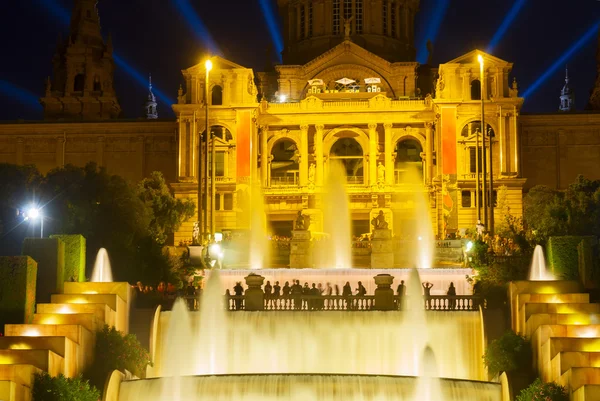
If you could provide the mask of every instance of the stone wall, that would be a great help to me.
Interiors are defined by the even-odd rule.
[[[0,163],[10,163],[22,165],[33,164],[43,173],[67,163],[82,167],[91,161],[107,169],[109,173],[122,176],[132,182],[136,182],[147,176],[153,171],[161,171],[168,182],[176,182],[177,139],[176,134],[177,126],[175,121],[124,120],[108,122],[62,122],[8,123],[0,124]]]
[[[600,113],[566,113],[527,115],[520,116],[520,160],[522,171],[522,176],[528,178],[524,189],[527,190],[536,185],[545,185],[551,188],[565,189],[580,173],[590,179],[600,179],[600,121]]]

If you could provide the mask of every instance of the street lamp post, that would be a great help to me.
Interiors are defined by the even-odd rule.
[[[488,217],[487,206],[486,201],[488,197],[486,191],[486,177],[487,173],[486,162],[486,138],[485,134],[487,130],[486,128],[484,106],[485,91],[484,76],[484,61],[482,55],[478,55],[478,59],[480,66],[480,87],[481,109],[481,122],[482,144],[482,200],[484,212],[484,224],[487,229],[488,225]]]
[[[204,207],[203,234],[207,240],[208,238],[208,232],[209,228],[208,223],[209,214],[208,203],[208,193],[209,189],[208,185],[209,177],[209,161],[208,163],[209,151],[210,127],[209,122],[209,74],[213,66],[212,62],[209,58],[205,63],[205,69],[206,73],[205,78],[205,130],[204,173],[204,200],[205,198]],[[199,209],[202,201],[202,198],[199,198]]]
[[[43,230],[44,230],[43,226],[44,222],[43,215],[40,209],[39,209],[35,207],[32,207],[26,211],[25,218],[26,220],[30,219],[33,221],[37,220],[39,217],[40,221],[40,238],[43,238]]]

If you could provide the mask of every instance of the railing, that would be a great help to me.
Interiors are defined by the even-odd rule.
[[[296,175],[292,176],[272,176],[271,179],[271,186],[293,186],[298,185],[298,180]]]

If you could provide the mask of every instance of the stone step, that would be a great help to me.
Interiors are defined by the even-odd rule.
[[[559,294],[521,294],[517,295],[518,308],[519,312],[523,306],[528,303],[555,304],[582,304],[589,303],[589,294],[585,293],[563,293]]]
[[[567,303],[563,304],[551,303],[527,303],[522,308],[520,312],[525,318],[526,321],[534,314],[559,314],[588,313],[600,314],[600,304],[588,303]]]
[[[552,377],[555,378],[559,377],[571,368],[592,367],[600,367],[600,352],[560,352],[552,359],[551,364]],[[550,378],[543,378],[545,382],[553,379]]]
[[[568,370],[563,374],[562,374],[557,382],[561,385],[569,389],[569,387],[573,393],[580,388],[587,385],[600,385],[600,367],[576,367]]]
[[[540,325],[531,337],[532,344],[535,348],[538,344],[541,346],[550,338],[556,337],[571,338],[600,338],[600,324],[595,325]]]
[[[577,281],[555,280],[557,281],[514,281],[510,283],[509,288],[510,291],[513,296],[521,293],[538,294],[550,294],[573,293],[577,293],[583,290],[582,285]]]
[[[545,363],[552,360],[559,352],[600,352],[600,338],[578,338],[558,337],[549,338],[541,347],[542,359]]]
[[[526,323],[526,329],[524,334],[529,337],[535,332],[539,326],[544,325],[593,325],[600,324],[600,314],[590,313],[575,313],[571,314],[534,314],[529,317]]]
[[[0,365],[23,365],[21,364],[31,365],[54,376],[61,374],[64,374],[64,358],[57,354],[49,350],[33,350],[15,349],[13,350],[0,350]]]
[[[82,325],[91,332],[95,332],[101,327],[102,323],[98,321],[93,313],[77,313],[69,314],[47,313],[35,313],[32,324],[40,324],[44,325],[48,324],[52,325],[55,324]]]
[[[600,401],[600,385],[584,385],[572,393],[571,401]]]
[[[49,350],[62,357],[65,361],[64,375],[67,377],[74,377],[83,370],[83,352],[80,352],[80,348],[78,344],[68,338],[63,336],[57,337],[37,337],[15,336],[9,337],[0,337],[0,349],[11,350]]]
[[[36,373],[41,373],[41,370],[31,365],[20,365],[16,364],[14,365],[0,365],[0,381],[9,381],[28,387],[33,387],[33,375]]]
[[[89,313],[93,313],[98,321],[111,326],[115,326],[116,312],[107,305],[105,304],[37,304],[37,313],[42,314],[52,313],[53,314],[68,314]]]
[[[4,380],[0,380],[0,400],[5,401],[31,401],[32,398],[31,393],[31,388],[12,381]]]
[[[92,350],[94,345],[94,337],[91,331],[80,325],[66,324],[45,325],[37,324],[9,324],[5,326],[5,336],[8,337],[20,336],[31,337],[42,337],[46,336],[53,337],[65,337],[78,344],[85,350]]]
[[[127,301],[129,300],[132,292],[131,287],[129,283],[117,282],[65,282],[64,287],[63,294],[81,294],[85,295],[104,294],[117,294],[122,300]]]
[[[116,311],[115,326],[118,330],[128,333],[129,315],[129,310],[128,303],[116,294],[55,294],[51,296],[51,303],[56,304],[107,304],[112,310]]]

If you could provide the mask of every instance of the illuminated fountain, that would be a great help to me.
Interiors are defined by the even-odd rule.
[[[95,261],[91,279],[91,282],[113,282],[111,266],[107,250],[105,248],[101,248],[98,252]]]
[[[250,265],[250,269],[262,269],[265,261],[269,260],[269,246],[267,234],[267,223],[263,196],[259,186],[254,186],[251,191],[250,220],[250,241],[249,245]]]
[[[331,246],[322,247],[322,252],[317,259],[317,266],[320,267],[341,269],[352,267],[351,232],[349,201],[346,191],[346,173],[341,163],[332,160],[329,166],[329,170],[325,184],[325,190],[323,196],[323,221],[324,231],[330,235],[327,241],[331,241]]]
[[[556,279],[552,273],[547,268],[543,249],[541,245],[537,245],[534,250],[532,261],[530,268],[529,280],[534,281],[551,281]]]

